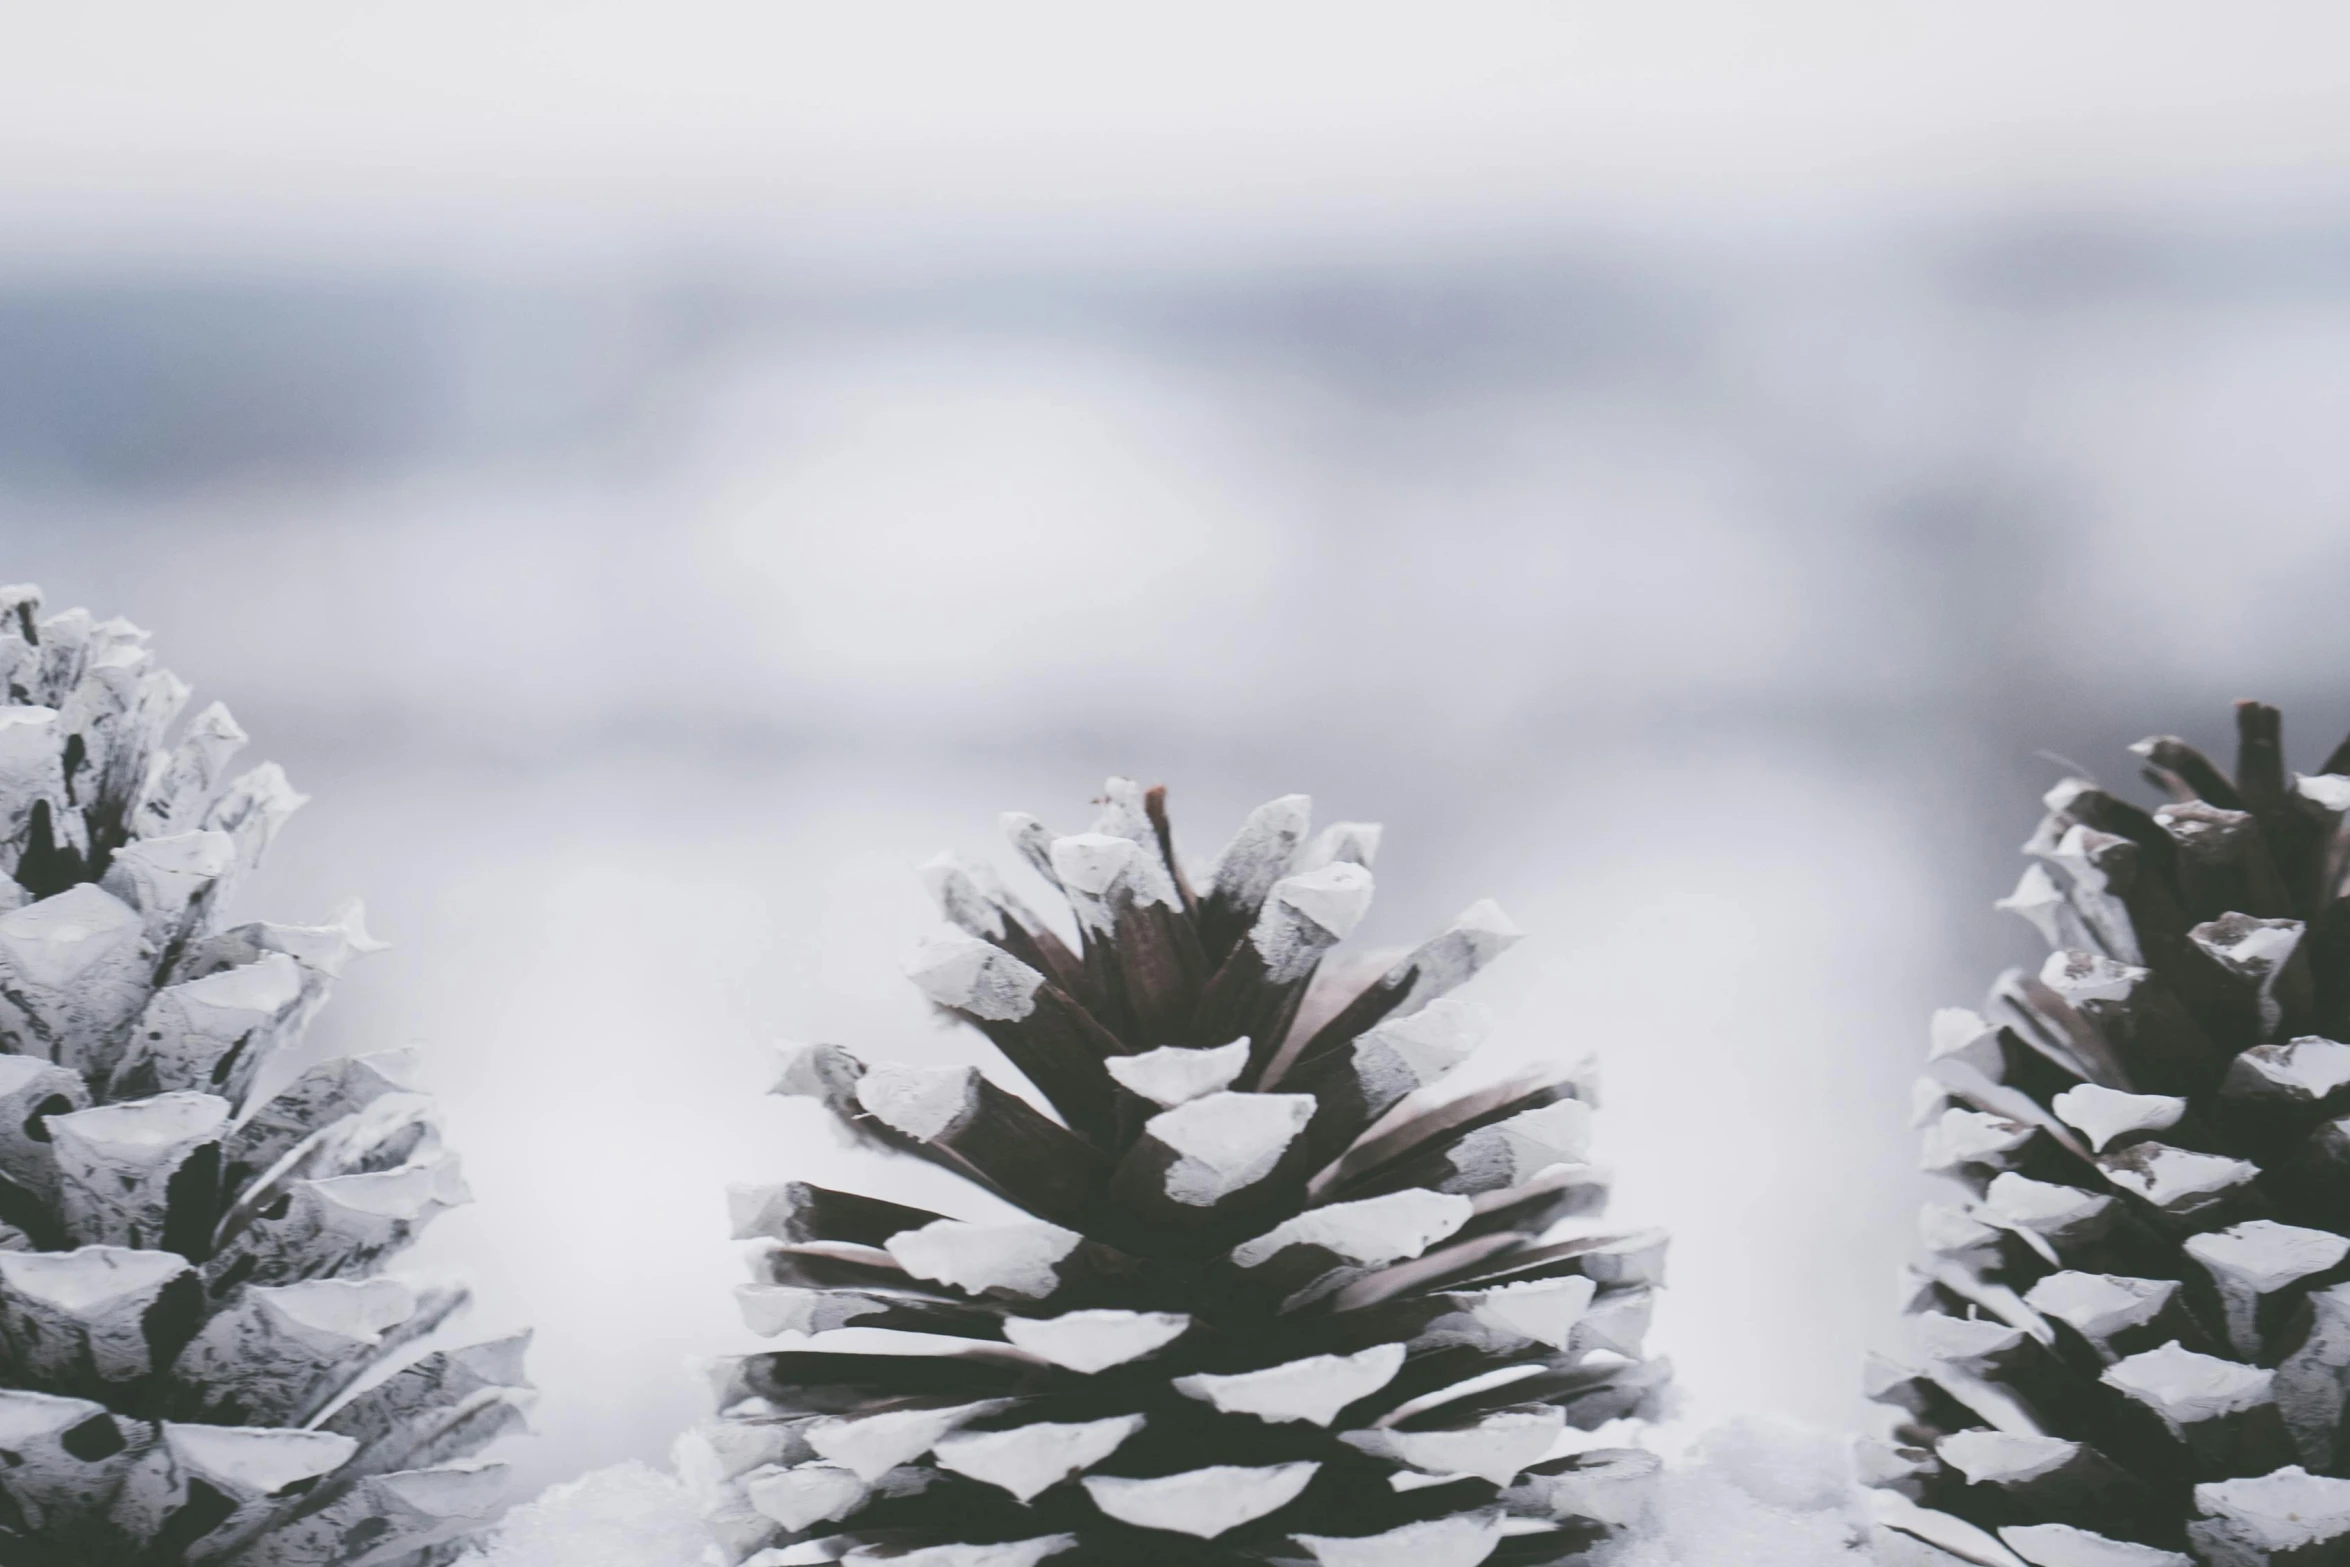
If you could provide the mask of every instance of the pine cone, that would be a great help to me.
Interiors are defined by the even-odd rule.
[[[733,1192],[737,1237],[770,1240],[741,1299],[751,1327],[769,1336],[891,1329],[906,1351],[808,1346],[749,1356],[719,1370],[720,1421],[703,1432],[696,1470],[731,1561],[882,1560],[930,1567],[1271,1562],[1448,1567],[1571,1561],[1633,1511],[1655,1461],[1634,1451],[1551,1458],[1563,1432],[1649,1411],[1668,1373],[1639,1350],[1665,1242],[1656,1233],[1550,1239],[1554,1225],[1602,1206],[1606,1179],[1586,1158],[1593,1087],[1587,1069],[1537,1072],[1445,1098],[1411,1097],[1460,1065],[1486,1032],[1485,1010],[1449,994],[1519,936],[1496,906],[1483,902],[1401,960],[1330,961],[1368,906],[1377,827],[1343,822],[1308,842],[1305,797],[1283,797],[1253,813],[1196,896],[1173,853],[1161,792],[1113,779],[1093,831],[1058,838],[1031,817],[1005,818],[1016,847],[1074,911],[1074,950],[982,865],[941,858],[925,870],[955,931],[916,954],[908,973],[938,1008],[984,1033],[1054,1109],[1055,1119],[966,1066],[869,1065],[831,1045],[788,1050],[779,1092],[817,1097],[865,1141],[944,1166],[1031,1217],[980,1223],[801,1183]]]
[[[188,688],[153,663],[137,628],[75,610],[40,620],[37,589],[0,590],[0,859],[0,1225],[0,1562],[9,1567],[320,1567],[440,1562],[494,1513],[501,1472],[463,1459],[517,1422],[520,1340],[400,1359],[465,1300],[460,1289],[416,1290],[378,1271],[434,1214],[466,1197],[453,1157],[441,1148],[430,1101],[409,1089],[398,1053],[327,1061],[282,1083],[270,1061],[296,1041],[347,959],[372,947],[355,906],[326,927],[220,923],[216,911],[300,800],[273,763],[221,784],[244,735],[217,703],[164,743]]]
[[[2350,1456],[2343,1419],[2350,1355],[2350,1050],[2350,903],[2342,896],[2350,846],[2350,741],[2307,778],[2286,772],[2276,709],[2243,702],[2234,780],[2181,740],[2159,736],[2134,748],[2168,802],[2150,812],[2076,778],[2051,791],[2021,884],[2001,906],[2027,917],[2056,949],[2036,976],[2011,971],[1994,986],[1988,1019],[1960,1010],[1937,1015],[1922,1102],[1927,1168],[1958,1183],[1964,1200],[1925,1210],[1926,1259],[1911,1277],[1915,1370],[1879,1362],[1872,1394],[1900,1411],[1895,1447],[1875,1450],[1876,1477],[1919,1502],[1993,1532],[2032,1564],[2350,1562]]]

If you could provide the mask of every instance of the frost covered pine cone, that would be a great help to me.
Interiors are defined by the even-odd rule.
[[[519,1339],[416,1357],[412,1347],[464,1301],[461,1289],[415,1289],[378,1271],[437,1212],[465,1198],[453,1156],[441,1149],[430,1100],[408,1089],[398,1053],[329,1060],[285,1081],[270,1062],[296,1041],[348,958],[371,947],[354,907],[326,927],[219,923],[217,909],[300,800],[273,763],[222,781],[245,736],[216,703],[167,740],[188,688],[152,662],[139,629],[74,610],[41,619],[37,589],[0,588],[0,912],[0,1508],[0,1567],[392,1567],[441,1562],[496,1511],[501,1473],[466,1457],[518,1422]]]
[[[1562,1432],[1648,1411],[1668,1374],[1639,1348],[1665,1244],[1657,1233],[1548,1239],[1557,1221],[1599,1210],[1606,1182],[1587,1157],[1592,1091],[1587,1069],[1536,1072],[1437,1100],[1411,1097],[1463,1063],[1488,1027],[1484,1009],[1449,995],[1519,934],[1486,902],[1401,959],[1331,960],[1368,905],[1377,827],[1341,823],[1308,840],[1308,801],[1291,795],[1254,811],[1196,894],[1174,854],[1160,792],[1112,779],[1093,831],[1058,837],[1028,816],[1005,818],[1014,845],[1074,911],[1074,951],[982,865],[942,857],[926,873],[955,932],[923,948],[908,972],[935,1004],[985,1034],[1058,1112],[1055,1120],[970,1068],[867,1064],[831,1045],[788,1049],[779,1092],[818,1098],[865,1140],[942,1165],[1033,1216],[1016,1223],[975,1222],[801,1183],[733,1192],[737,1235],[770,1240],[741,1299],[754,1330],[793,1337],[856,1327],[910,1335],[889,1348],[794,1347],[723,1364],[721,1418],[686,1445],[730,1562],[893,1561],[916,1567],[1144,1567],[1241,1562],[1430,1567],[1569,1562],[1631,1514],[1655,1461],[1624,1450],[1553,1459]]]
[[[1872,1392],[1900,1410],[1895,1446],[1873,1450],[1874,1479],[1990,1532],[2037,1567],[2350,1562],[2350,1454],[2343,1423],[2350,1362],[2350,1041],[2349,741],[2309,777],[2287,772],[2276,709],[2243,702],[2234,778],[2176,737],[2155,737],[2134,748],[2168,802],[2148,812],[2076,777],[2052,790],[2021,884],[2002,905],[2032,921],[2056,950],[2036,976],[2012,971],[1994,987],[1988,1018],[1953,1010],[1937,1015],[1921,1105],[1928,1168],[1959,1183],[1965,1200],[1925,1210],[1926,1259],[1912,1276],[1912,1368],[1878,1363]]]

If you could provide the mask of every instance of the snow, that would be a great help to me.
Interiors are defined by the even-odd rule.
[[[1269,1424],[1302,1421],[1327,1428],[1343,1408],[1387,1385],[1403,1367],[1405,1346],[1387,1342],[1348,1356],[1318,1355],[1258,1370],[1228,1375],[1202,1373],[1174,1379],[1174,1387],[1184,1395],[1213,1404],[1221,1412],[1253,1415]]]
[[[1847,1446],[1842,1437],[1783,1422],[1743,1418],[1706,1433],[1665,1469],[1645,1514],[1597,1555],[1592,1567],[1868,1567],[1873,1560],[1863,1499],[1852,1479]],[[464,1567],[708,1567],[716,1558],[686,1490],[675,1477],[633,1461],[557,1486],[515,1512]]]
[[[1104,1064],[1110,1076],[1126,1089],[1161,1106],[1170,1108],[1228,1088],[1247,1064],[1250,1040],[1243,1038],[1219,1047],[1204,1049],[1170,1045],[1136,1055],[1107,1057]]]
[[[1861,1494],[1853,1481],[1845,1439],[1788,1423],[1750,1418],[1732,1421],[1706,1434],[1660,1476],[1646,1516],[1599,1554],[1594,1567],[1863,1567],[1872,1560]]]
[[[634,1461],[592,1472],[580,1479],[551,1487],[536,1500],[515,1509],[479,1554],[465,1559],[464,1567],[706,1567],[712,1543],[688,1494],[675,1476]]]
[[[1173,1201],[1192,1207],[1207,1208],[1269,1176],[1319,1107],[1316,1098],[1305,1094],[1218,1092],[1188,1101],[1149,1119],[1146,1133],[1177,1156],[1167,1169],[1163,1188]]]

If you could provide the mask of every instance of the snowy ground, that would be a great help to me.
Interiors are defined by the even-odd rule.
[[[1666,1468],[1645,1519],[1606,1549],[1597,1567],[1860,1567],[1869,1560],[1865,1512],[1850,1476],[1846,1444],[1833,1435],[1781,1422],[1742,1418],[1705,1433]],[[684,1488],[674,1475],[631,1461],[552,1488],[516,1512],[472,1567],[705,1567],[707,1542]]]

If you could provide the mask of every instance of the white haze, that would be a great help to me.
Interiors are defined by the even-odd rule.
[[[876,1055],[977,1059],[980,1042],[937,1030],[896,966],[930,921],[911,866],[943,847],[987,853],[1000,808],[1074,825],[1110,771],[1168,782],[1185,845],[1205,857],[1252,803],[1288,790],[1389,828],[1365,942],[1407,941],[1493,894],[1532,934],[1485,982],[1510,1058],[1599,1051],[1622,1218],[1675,1229],[1674,1291],[1657,1327],[1701,1424],[1747,1412],[1856,1424],[1859,1347],[1886,1338],[1916,1195],[1905,1089],[1932,1006],[1969,1001],[2031,942],[1992,913],[2059,750],[2126,780],[2118,746],[2155,729],[2216,741],[2232,696],[2281,699],[2304,756],[2350,728],[2340,587],[2350,566],[2350,216],[2340,177],[2344,20],[2320,5],[1930,6],[1182,9],[872,7],[59,7],[13,19],[0,92],[0,574],[137,621],[312,794],[247,907],[299,919],[360,891],[394,948],[358,969],[321,1026],[326,1046],[422,1045],[480,1201],[435,1229],[421,1259],[475,1279],[484,1329],[535,1323],[543,1439],[517,1453],[531,1485],[662,1453],[703,1402],[692,1364],[739,1347],[722,1186],[798,1175],[954,1198],[934,1179],[851,1160],[803,1109],[761,1096],[769,1039],[827,1038]]]

